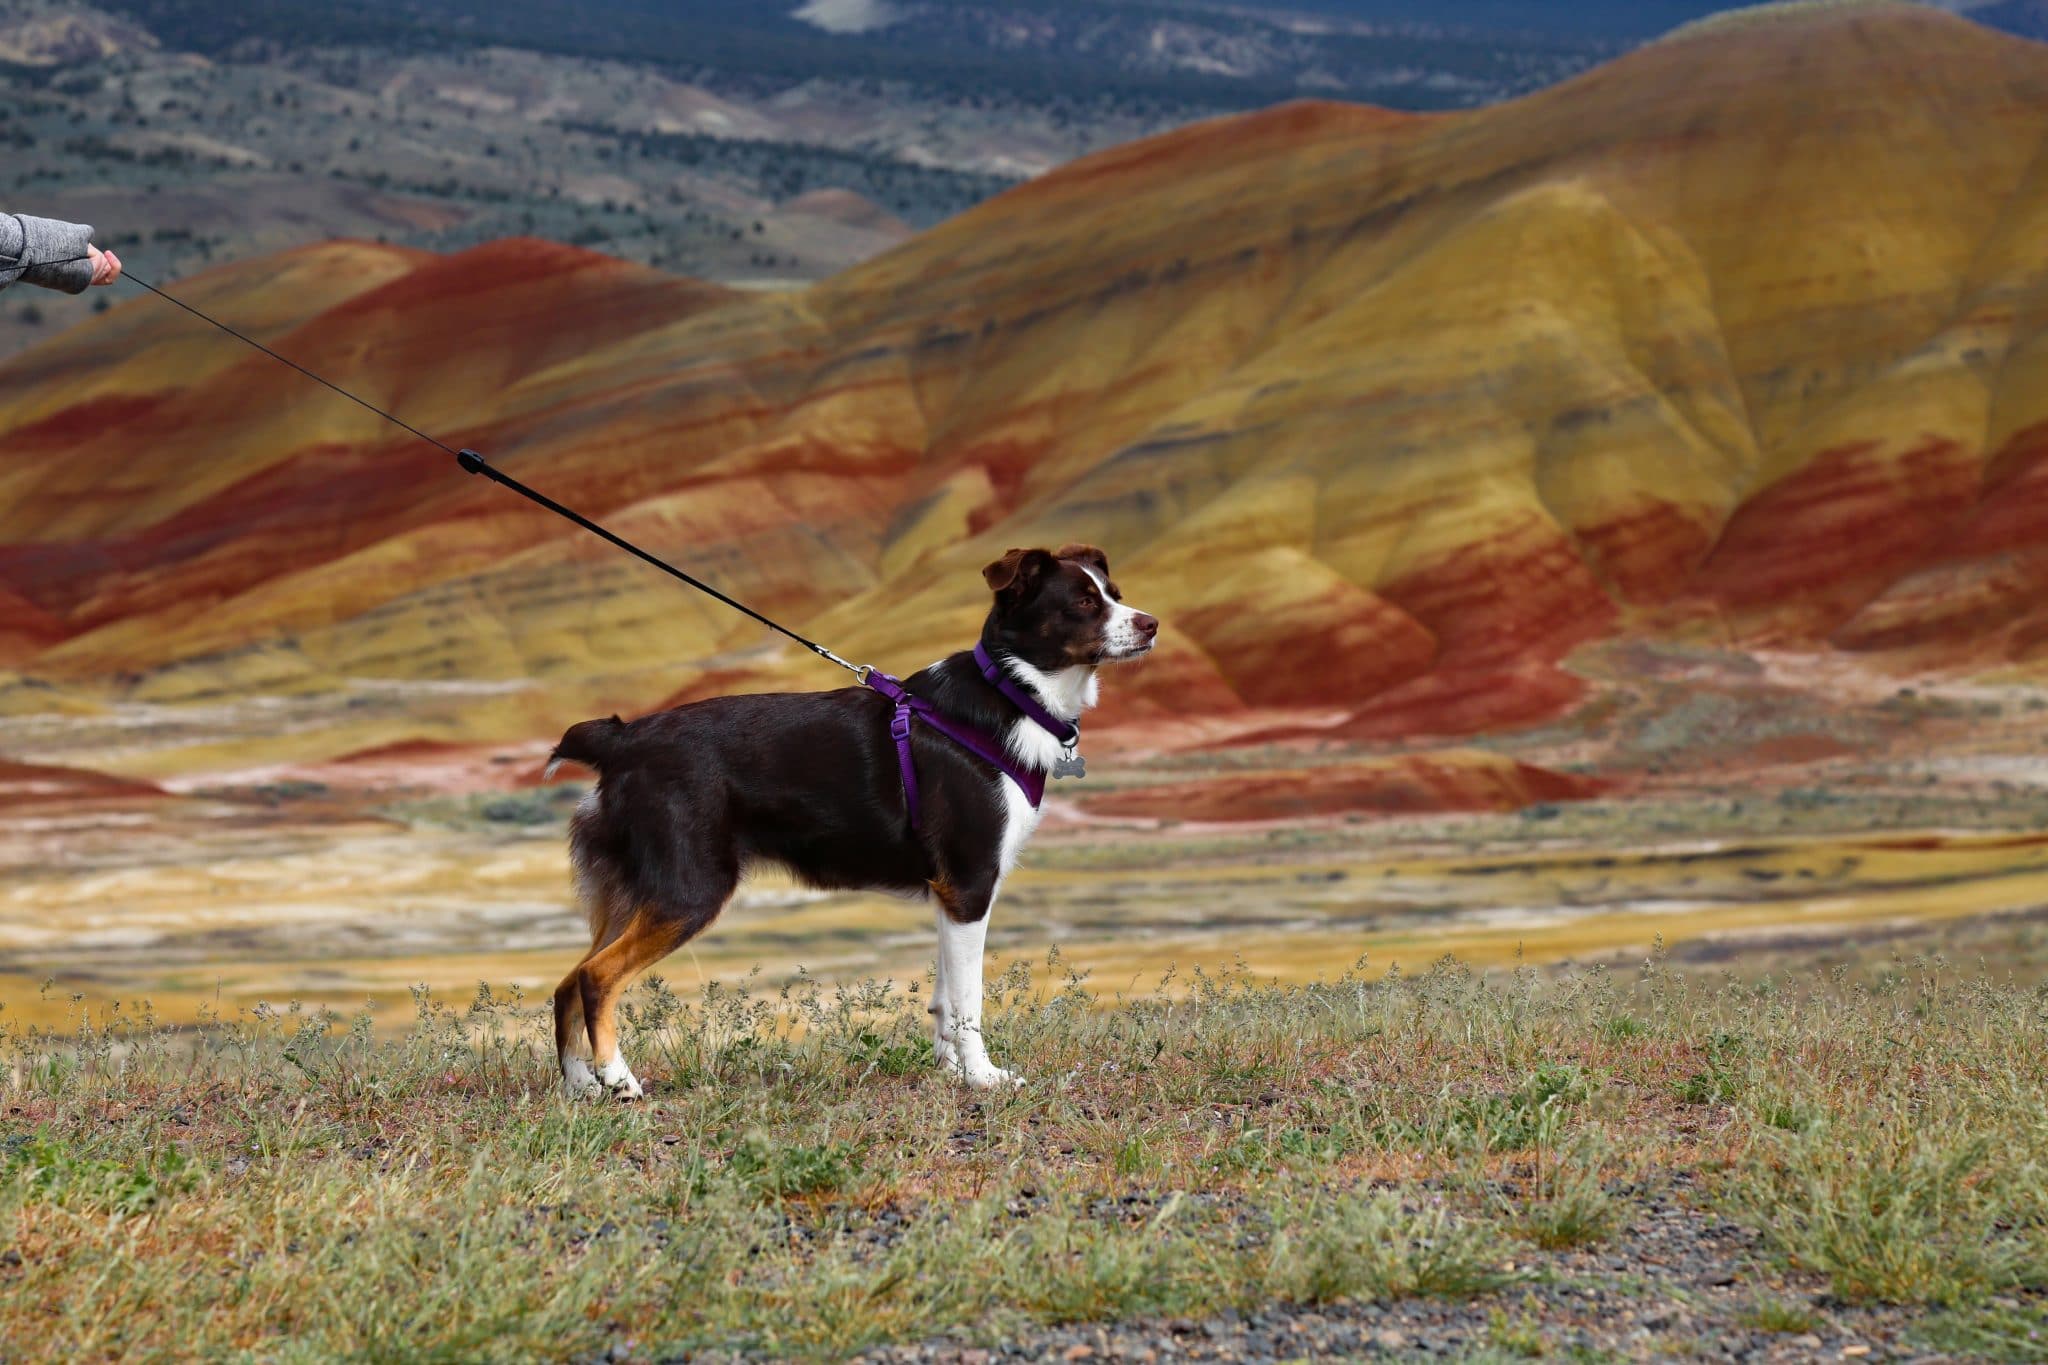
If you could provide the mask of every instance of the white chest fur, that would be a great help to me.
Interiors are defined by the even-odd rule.
[[[1036,695],[1049,712],[1061,719],[1073,721],[1096,702],[1099,686],[1096,669],[1080,665],[1049,674],[1013,658],[1004,662],[1011,675]],[[1027,717],[1012,723],[1005,737],[1006,747],[1019,761],[1032,768],[1048,772],[1066,753],[1058,738]]]
[[[1015,866],[1036,830],[1042,811],[1034,807],[1016,782],[1005,775],[997,779],[1005,802],[1005,821],[999,852],[998,887]]]

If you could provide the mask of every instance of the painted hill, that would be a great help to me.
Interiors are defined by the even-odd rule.
[[[1536,97],[1467,114],[1420,116],[1313,103],[1204,124],[1074,163],[799,295],[741,295],[544,243],[512,240],[443,259],[342,242],[197,277],[182,292],[297,358],[864,660],[907,669],[970,637],[983,604],[976,567],[1010,544],[1079,539],[1107,545],[1130,596],[1167,618],[1170,643],[1116,694],[1123,716],[1316,707],[1315,724],[1358,738],[1483,731],[1558,714],[1587,687],[1563,662],[1582,643],[1622,631],[1887,655],[1908,664],[2032,665],[2048,634],[2048,50],[1918,6],[1790,8],[1701,26]],[[468,736],[542,733],[583,706],[640,706],[717,686],[837,684],[813,663],[292,374],[143,299],[0,368],[0,667],[70,687],[162,699],[403,683],[540,684],[539,701],[465,709]],[[1262,715],[1269,737],[1309,721]]]

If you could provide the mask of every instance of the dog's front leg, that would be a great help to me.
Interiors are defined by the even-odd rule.
[[[940,949],[936,959],[933,985],[928,1010],[934,1020],[933,1033],[934,1055],[939,1068],[956,1073],[960,1071],[958,1050],[955,1044],[954,1017],[948,988],[947,955],[943,948],[949,927],[949,918],[944,903],[934,906]]]
[[[1021,1084],[1021,1077],[995,1066],[988,1056],[982,1032],[983,960],[989,914],[993,900],[993,895],[977,898],[957,898],[941,907],[938,980],[942,985],[945,1004],[939,1019],[953,1046],[950,1062],[942,1052],[940,1058],[974,1088],[984,1089]]]

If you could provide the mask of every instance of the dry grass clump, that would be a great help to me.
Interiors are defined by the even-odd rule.
[[[560,1100],[539,1009],[485,988],[463,1009],[420,996],[412,1029],[381,1040],[364,1017],[267,1010],[181,1033],[117,1011],[57,1037],[16,1029],[0,1043],[0,1319],[25,1357],[535,1358],[727,1348],[815,1358],[942,1333],[992,1340],[1042,1324],[1201,1314],[1226,1307],[1520,1292],[1561,1250],[1607,1243],[1671,1191],[1761,1232],[1766,1266],[1849,1300],[1938,1306],[1926,1331],[1983,1351],[2039,1328],[2030,1294],[2048,1288],[2048,997],[1918,962],[1858,984],[1837,973],[1791,983],[1702,982],[1649,963],[1637,976],[1479,977],[1459,967],[1293,988],[1198,974],[1188,995],[1099,1001],[1055,965],[1041,985],[1019,970],[999,983],[990,1023],[997,1055],[1033,1079],[1014,1096],[969,1095],[932,1071],[920,990],[802,986],[771,995],[719,988],[688,1004],[655,982],[633,1000],[627,1050],[656,1097],[635,1107]],[[1806,1309],[1766,1297],[1752,1312],[1761,1330],[1792,1330]]]

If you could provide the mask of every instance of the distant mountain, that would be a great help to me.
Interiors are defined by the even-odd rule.
[[[1554,0],[1218,0],[1237,8],[1283,12],[1327,14],[1364,22],[1430,24],[1503,33],[1524,33],[1630,42],[1652,39],[1700,18],[1757,6],[1758,0],[1743,5],[1698,0],[1588,0],[1584,3],[1558,3]],[[1927,0],[1931,7],[1960,12],[1985,26],[2036,39],[2048,32],[2048,0]],[[1841,0],[1818,0],[1822,3],[1845,3]]]
[[[0,142],[16,184],[42,212],[90,221],[145,274],[168,275],[339,235],[449,251],[513,234],[552,238],[683,273],[759,288],[814,282],[1025,179],[1078,156],[1204,117],[1314,94],[1416,109],[1479,106],[1564,79],[1633,41],[1567,25],[1496,31],[1408,6],[1298,8],[1172,0],[619,0],[594,13],[543,0],[112,0],[0,0]],[[18,294],[0,304],[0,356],[40,338],[67,313]],[[873,212],[815,214],[817,193],[859,196]]]
[[[1602,33],[1600,24],[1518,24],[1508,32],[1429,14],[1419,5],[1299,7],[1154,0],[799,0],[738,6],[727,0],[615,0],[594,24],[588,11],[541,0],[264,0],[226,6],[216,0],[118,0],[115,5],[173,45],[207,53],[233,52],[248,44],[392,46],[414,51],[509,46],[550,53],[652,63],[735,80],[789,84],[809,80],[889,81],[961,98],[999,94],[1034,100],[1119,100],[1240,109],[1311,91],[1419,109],[1485,103],[1547,84],[1615,51],[1611,38],[1641,36],[1635,28]],[[1513,18],[1517,6],[1487,6]],[[1678,15],[1696,6],[1660,5]]]
[[[82,7],[0,4],[0,66],[17,66],[32,70],[85,63],[135,51],[147,51],[157,46],[153,37],[139,27]]]
[[[614,0],[595,23],[589,11],[544,0],[300,0],[113,0],[111,7],[133,17],[172,46],[209,54],[247,53],[253,43],[288,49],[342,46],[456,52],[498,47],[650,64],[724,82],[784,87],[806,81],[892,82],[952,100],[998,95],[1040,102],[1132,101],[1166,106],[1246,109],[1304,93],[1414,109],[1469,107],[1535,90],[1692,20],[1741,7],[1694,0],[1592,0],[1582,5],[1529,0],[786,0],[753,5],[717,0]],[[2024,34],[2040,28],[2044,0],[1998,0],[1971,12],[1985,24]]]
[[[508,469],[858,659],[909,669],[971,638],[986,604],[977,569],[1008,546],[1081,539],[1107,546],[1125,589],[1168,622],[1159,656],[1116,687],[1108,716],[1235,717],[1266,707],[1266,734],[1367,739],[1498,730],[1565,714],[1598,686],[1576,651],[1619,634],[1757,648],[1786,669],[1839,656],[1986,666],[2035,677],[2048,662],[2048,130],[2048,51],[1929,8],[1803,6],[1704,25],[1512,105],[1430,116],[1316,102],[1208,122],[1092,156],[1012,191],[798,295],[737,295],[554,244],[508,241],[445,257],[343,242],[221,269],[186,283],[186,296],[450,441],[478,445]],[[72,687],[158,700],[326,691],[365,698],[339,745],[372,744],[389,697],[458,709],[468,737],[546,734],[565,717],[719,688],[834,684],[831,672],[298,378],[144,299],[0,367],[0,593],[32,626],[5,639],[0,666]]]
[[[1993,0],[1993,2],[1965,11],[1971,19],[2002,31],[2039,41],[2048,41],[2048,0]]]
[[[1638,40],[1654,37],[1695,19],[1740,6],[1701,0],[1581,0],[1577,3],[1559,3],[1555,0],[1235,0],[1235,7],[1276,12],[1327,14],[1368,23],[1424,24],[1508,33],[1534,33],[1615,40]]]
[[[1681,0],[1563,5],[1522,0],[954,0],[618,0],[592,15],[548,0],[108,0],[118,15],[76,0],[0,0],[0,141],[16,184],[43,212],[90,221],[144,273],[174,274],[339,235],[449,251],[514,234],[557,239],[666,269],[755,288],[814,283],[1016,183],[1081,155],[1205,117],[1312,95],[1418,110],[1476,107],[1555,84],[1713,6]],[[0,356],[32,343],[68,314],[19,293],[0,304]],[[2013,3],[1978,12],[2020,27],[2031,9]],[[873,208],[849,214],[818,194],[857,196]]]

